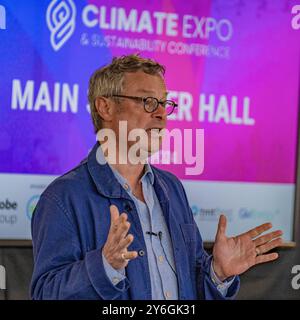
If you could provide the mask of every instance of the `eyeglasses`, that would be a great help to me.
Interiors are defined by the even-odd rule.
[[[153,97],[139,97],[135,96],[119,95],[112,95],[112,97],[126,98],[138,101],[143,102],[144,106],[144,110],[149,113],[152,113],[156,111],[160,104],[161,105],[162,105],[166,111],[167,115],[168,115],[172,114],[176,106],[178,108],[178,104],[171,100],[159,101],[157,98]]]

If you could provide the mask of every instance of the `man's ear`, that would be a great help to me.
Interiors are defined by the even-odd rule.
[[[108,98],[104,97],[97,97],[95,101],[95,106],[97,111],[99,115],[104,121],[108,121],[109,122],[112,120],[113,116],[113,107],[112,103]]]

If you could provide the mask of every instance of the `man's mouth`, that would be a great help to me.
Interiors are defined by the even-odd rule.
[[[158,132],[158,133],[164,128],[154,127],[153,128],[149,128],[145,130],[148,132],[152,132],[150,131],[153,130],[153,132]]]

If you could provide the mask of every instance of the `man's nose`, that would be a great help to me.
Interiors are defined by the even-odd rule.
[[[165,121],[167,117],[167,113],[165,108],[160,104],[159,103],[158,108],[151,114],[156,118],[158,118]]]

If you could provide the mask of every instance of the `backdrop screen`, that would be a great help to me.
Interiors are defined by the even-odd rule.
[[[41,193],[53,179],[76,166],[87,154],[95,142],[87,96],[89,76],[98,68],[110,62],[113,57],[138,52],[143,56],[155,59],[166,66],[166,81],[170,98],[178,102],[180,108],[169,118],[167,128],[179,130],[183,138],[189,128],[192,135],[184,138],[184,143],[191,155],[179,165],[173,162],[159,166],[174,173],[183,183],[196,221],[204,240],[211,241],[214,237],[220,212],[228,217],[228,234],[233,235],[270,220],[274,227],[282,229],[286,240],[292,240],[297,158],[299,96],[300,30],[294,29],[292,8],[297,1],[270,0],[265,1],[207,0],[196,1],[164,0],[145,1],[85,0],[13,1],[7,0],[0,3],[0,239],[31,239],[30,222],[32,213]],[[161,151],[162,156],[171,158],[179,154],[175,144],[169,153]]]

